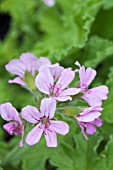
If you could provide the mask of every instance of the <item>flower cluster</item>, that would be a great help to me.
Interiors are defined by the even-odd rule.
[[[96,131],[96,126],[101,126],[102,122],[100,118],[102,109],[102,101],[107,99],[108,90],[107,86],[100,86],[93,88],[89,89],[89,86],[95,77],[97,72],[94,69],[90,68],[85,69],[85,67],[80,65],[78,61],[75,64],[80,68],[73,71],[72,68],[65,68],[59,65],[59,63],[52,64],[47,58],[43,57],[37,58],[32,54],[27,52],[22,54],[19,59],[15,59],[10,61],[5,67],[7,71],[18,76],[12,80],[9,80],[9,83],[16,83],[22,86],[30,91],[37,96],[39,102],[36,107],[29,105],[23,108],[19,114],[16,109],[12,105],[12,104],[8,102],[0,105],[0,112],[1,116],[4,120],[9,122],[4,125],[3,127],[10,135],[14,134],[23,136],[20,142],[20,147],[22,147],[24,142],[24,138],[26,138],[25,140],[28,145],[33,145],[39,142],[42,135],[46,136],[45,137],[46,143],[48,147],[57,147],[57,138],[56,134],[65,135],[69,132],[69,125],[65,122],[61,120],[56,120],[55,113],[59,103],[62,102],[74,100],[77,95],[83,100],[90,106],[83,108],[81,105],[79,108],[81,113],[77,114],[76,113],[71,117],[77,121],[83,135],[88,140],[86,133],[90,135],[94,134]],[[73,80],[74,82],[75,74],[79,74],[80,81],[76,87],[69,87],[69,86]],[[26,137],[24,137],[26,126],[29,126],[28,122],[33,124],[33,129],[28,133]],[[85,133],[84,127],[87,131]]]

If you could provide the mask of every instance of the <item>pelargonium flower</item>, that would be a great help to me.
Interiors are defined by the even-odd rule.
[[[60,134],[61,135],[65,135],[69,132],[69,128],[68,124],[62,121],[52,120],[51,120],[54,116],[56,108],[56,101],[50,98],[45,98],[41,100],[40,113],[37,108],[29,105],[22,109],[22,117],[27,121],[31,123],[36,124],[36,125],[28,134],[26,138],[26,142],[30,145],[34,145],[34,144],[38,143],[42,135],[43,134],[44,134],[46,141],[48,147],[56,147],[57,145],[57,140],[56,133]]]
[[[80,92],[80,90],[76,88],[67,88],[68,86],[73,80],[75,76],[74,71],[70,70],[72,69],[70,68],[65,69],[60,66],[48,67],[43,65],[43,66],[40,67],[39,72],[39,73],[36,78],[35,82],[37,87],[41,92],[46,94],[51,97],[59,101],[65,101],[73,99],[69,96],[71,95],[74,95]]]
[[[10,123],[8,123],[4,125],[3,124],[3,128],[11,135],[14,133],[16,135],[20,135],[21,133],[22,137],[22,140],[20,142],[20,147],[24,146],[23,145],[24,130],[24,126],[22,125],[22,121],[20,117],[18,112],[17,111],[12,105],[11,103],[7,102],[8,103],[1,104],[0,107],[0,111],[1,117],[5,120],[9,122]]]
[[[43,0],[45,4],[49,6],[50,7],[54,6],[55,4],[55,0]]]
[[[96,106],[97,107],[91,107],[83,109],[83,112],[77,115],[76,118],[78,121],[78,123],[81,129],[82,134],[83,134],[87,141],[88,139],[89,138],[85,135],[84,130],[84,126],[86,129],[86,133],[90,135],[94,134],[96,131],[95,125],[96,126],[100,127],[102,124],[102,122],[100,118],[98,117],[101,115],[100,111],[104,110],[100,107]]]
[[[48,59],[44,57],[40,57],[39,59],[35,57],[32,53],[26,52],[28,53],[23,53],[20,57],[20,59],[14,59],[9,62],[5,67],[7,71],[16,75],[18,76],[12,80],[9,80],[9,83],[15,83],[19,84],[23,86],[27,86],[25,82],[24,81],[24,77],[27,70],[32,76],[35,76],[35,71],[38,70],[39,70],[40,66],[44,64],[51,65],[51,63]]]
[[[102,103],[102,100],[106,100],[107,98],[108,91],[108,87],[103,85],[102,86],[98,86],[94,88],[89,89],[89,86],[95,77],[96,75],[96,71],[94,69],[90,68],[87,68],[85,71],[85,67],[80,65],[79,62],[74,63],[78,66],[79,66],[80,69],[79,69],[74,72],[78,72],[79,74],[80,79],[80,83],[79,88],[82,93],[83,91],[83,96],[81,98],[85,100],[90,106],[98,106],[100,105],[101,107]]]

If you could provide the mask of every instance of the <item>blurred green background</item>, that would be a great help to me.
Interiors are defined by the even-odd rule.
[[[20,137],[11,138],[2,128],[3,121],[0,118],[0,170],[4,169],[5,170],[57,170],[96,170],[100,169],[105,170],[113,170],[113,93],[113,0],[56,0],[55,6],[50,8],[40,0],[1,0],[0,3],[0,104],[9,101],[19,110],[28,104],[34,104],[32,95],[18,85],[9,85],[7,80],[14,76],[5,71],[4,66],[6,64],[13,58],[19,58],[20,54],[27,51],[32,52],[36,57],[44,56],[48,57],[53,63],[57,61],[64,66],[75,68],[74,64],[76,60],[87,67],[91,67],[97,70],[98,73],[96,78],[93,83],[93,86],[104,84],[108,86],[110,91],[108,100],[103,102],[103,106],[104,110],[101,117],[103,121],[103,126],[97,130],[96,134],[90,137],[90,141],[86,141],[81,134],[79,127],[70,120],[62,116],[63,120],[67,121],[70,126],[70,133],[64,137],[58,136],[59,144],[58,148],[46,148],[44,137],[37,145],[30,147],[25,144],[24,148],[19,148],[18,144]]]

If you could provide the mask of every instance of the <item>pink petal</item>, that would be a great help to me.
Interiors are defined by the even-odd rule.
[[[79,71],[80,83],[81,87],[84,83],[84,85],[88,85],[89,86],[91,82],[92,82],[96,75],[96,71],[94,69],[90,68],[87,68],[86,71],[84,66],[83,66],[81,67],[80,67]]]
[[[76,66],[81,67],[80,63],[77,61],[76,60],[75,65],[78,65]]]
[[[56,84],[56,86],[57,86],[61,85],[61,88],[62,90],[66,88],[73,80],[75,76],[74,70],[73,72],[71,69],[72,68],[66,68],[68,69],[64,69],[61,75]]]
[[[89,122],[93,121],[101,115],[101,113],[97,111],[91,111],[93,112],[86,113],[84,112],[78,115],[77,116],[77,120],[83,122]]]
[[[73,95],[77,94],[81,91],[80,88],[69,88],[67,89],[62,91],[59,96],[61,96],[59,97],[63,96],[61,97],[69,95]]]
[[[55,0],[43,0],[45,4],[46,4],[50,7],[54,6],[55,4]]]
[[[3,127],[10,135],[12,135],[15,129],[14,124],[15,123],[12,122],[5,124]]]
[[[35,65],[38,59],[31,53],[27,52],[22,54],[21,53],[20,60],[21,62],[25,64],[26,68],[27,72],[28,71],[33,75],[34,75],[35,69]]]
[[[99,127],[102,126],[102,120],[100,118],[96,118],[92,123]]]
[[[28,134],[26,138],[26,143],[32,146],[33,145],[39,142],[40,139],[42,135],[43,131],[43,129],[41,127],[41,123],[40,123],[34,127]]]
[[[35,123],[39,122],[39,121],[41,117],[41,115],[36,107],[28,105],[29,106],[24,107],[22,110],[22,118],[23,118],[27,121],[31,123]]]
[[[51,63],[49,59],[45,57],[42,57],[38,58],[38,59],[35,65],[36,70],[40,70],[38,69],[43,65],[51,65]]]
[[[69,132],[69,128],[68,124],[62,121],[50,121],[50,125],[51,124],[53,130],[57,133],[64,136],[65,135]]]
[[[44,134],[45,136],[47,147],[57,147],[58,144],[57,139],[56,133],[52,130],[51,129],[47,129],[46,132],[46,134]]]
[[[7,121],[14,120],[20,123],[21,124],[22,124],[21,120],[19,116],[19,114],[15,108],[13,107],[11,103],[7,102],[8,103],[1,104],[0,107],[0,112],[3,119]]]
[[[18,59],[13,59],[15,60],[11,60],[7,65],[5,65],[6,70],[11,73],[15,74],[23,78],[24,76],[24,75],[26,68],[25,64],[23,63]]]
[[[97,106],[101,106],[102,105],[102,101],[101,100],[97,95],[90,93],[91,94],[85,93],[81,98],[85,100],[89,105],[94,107]]]
[[[94,107],[85,108],[83,109],[85,113],[88,113],[92,111],[99,111],[99,112],[103,110],[104,109],[99,106],[96,106]]]
[[[83,124],[79,122],[79,125],[81,129],[81,131],[86,140],[90,140],[89,139],[86,135],[84,131],[84,126],[82,125]]]
[[[107,97],[109,91],[107,86],[99,86],[91,89],[92,94],[94,94],[100,97],[100,99],[105,100],[109,97]]]
[[[51,66],[49,66],[51,72],[54,79],[54,81],[58,79],[61,75],[61,74],[64,69],[63,67],[59,66],[58,65],[53,67],[53,64],[51,68]]]
[[[70,100],[71,102],[72,98],[69,96],[59,96],[54,98],[59,101],[65,101]]]
[[[85,84],[90,85],[93,80],[94,79],[96,75],[96,71],[95,70],[91,68],[87,68],[86,71]]]
[[[56,100],[52,98],[46,98],[42,99],[40,108],[42,116],[45,116],[49,118],[49,119],[53,118],[55,113],[56,107]]]
[[[84,83],[85,85],[85,76],[86,78],[85,71],[85,67],[83,65],[81,68],[80,66],[79,73],[80,83],[81,87]]]
[[[19,77],[17,77],[12,80],[7,81],[10,83],[15,83],[23,86],[27,86],[25,82]]]
[[[36,78],[35,82],[38,89],[43,93],[50,95],[50,91],[51,87],[54,83],[53,77],[48,67],[46,66],[41,66],[40,70],[39,68],[39,73]]]
[[[46,65],[50,68],[49,69],[56,67],[60,66],[59,65],[59,63],[54,63],[56,64]]]
[[[13,120],[12,119],[9,115],[9,108],[12,107],[12,104],[8,102],[7,103],[1,104],[0,107],[0,113],[3,119],[7,121]]]
[[[87,133],[91,135],[95,133],[96,132],[96,128],[90,123],[87,123],[86,130]]]

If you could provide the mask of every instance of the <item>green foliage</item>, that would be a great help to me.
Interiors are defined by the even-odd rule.
[[[113,106],[112,102],[113,96],[113,87],[112,89],[113,81],[113,67],[111,67],[108,75],[108,79],[106,83],[108,85],[109,89],[109,93],[108,100],[105,101],[104,104],[103,118],[107,121],[111,123],[113,123],[113,118],[112,120],[113,114]]]
[[[60,60],[64,58],[65,56],[69,56],[74,50],[75,53],[79,49],[83,47],[84,47],[86,41],[87,41],[90,30],[91,25],[102,3],[102,1],[98,2],[98,0],[95,0],[91,2],[90,0],[83,1],[79,0],[72,0],[68,1],[62,0],[63,1],[57,0],[56,5],[56,7],[49,9],[51,8],[44,9],[39,18],[40,24],[41,29],[43,30],[45,34],[43,38],[44,38],[42,42],[37,42],[34,48],[39,49],[38,54],[43,56],[46,52],[48,56],[54,57],[57,59],[55,60]],[[87,10],[84,9],[88,8],[87,9]]]
[[[113,42],[107,39],[104,39],[96,36],[92,36],[94,37],[91,37],[85,47],[83,56],[84,58],[85,64],[88,68],[89,67],[95,68],[105,60],[113,55]],[[85,56],[87,56],[87,60],[85,62]]]
[[[79,108],[75,107],[65,107],[63,111],[66,115],[70,116],[74,116],[82,112],[83,111]]]

